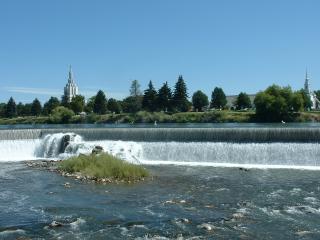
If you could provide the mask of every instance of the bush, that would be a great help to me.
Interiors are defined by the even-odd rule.
[[[50,117],[50,122],[53,123],[69,123],[73,116],[75,115],[73,111],[65,107],[61,106],[59,106],[52,111],[52,115]]]
[[[141,166],[132,164],[106,153],[95,155],[97,154],[86,155],[81,155],[59,162],[59,170],[65,171],[69,173],[74,173],[79,172],[86,176],[100,178],[110,178],[118,180],[139,180],[149,175],[146,169]]]

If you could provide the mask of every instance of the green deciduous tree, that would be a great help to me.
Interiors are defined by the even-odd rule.
[[[93,112],[97,114],[105,114],[107,111],[107,100],[105,95],[103,91],[101,90],[99,90],[95,98],[93,108]]]
[[[48,115],[52,113],[53,109],[54,109],[59,106],[60,106],[60,102],[58,98],[54,97],[51,97],[44,105],[43,109],[43,113],[44,115]]]
[[[212,93],[211,99],[210,108],[216,108],[220,109],[225,107],[227,103],[226,96],[222,88],[216,87],[215,87]]]
[[[110,98],[108,101],[107,106],[108,110],[115,113],[119,114],[121,111],[121,106],[119,102],[115,99],[114,98]]]
[[[252,106],[250,98],[246,93],[242,92],[240,92],[240,93],[237,97],[235,103],[236,109],[239,110],[247,108],[251,108]]]
[[[187,88],[183,78],[182,75],[180,75],[175,85],[173,97],[173,103],[174,107],[177,111],[184,112],[188,111],[189,109],[190,103],[189,105],[188,97]]]
[[[141,110],[142,108],[142,96],[130,96],[126,98],[121,102],[121,104],[122,110],[127,113],[135,113]]]
[[[161,110],[166,112],[172,110],[172,95],[171,90],[169,87],[167,82],[165,82],[161,88],[160,88],[158,92],[157,105],[157,109]]]
[[[300,89],[298,92],[300,93],[303,99],[303,106],[304,110],[310,110],[312,105],[312,103],[310,97],[306,92],[304,89]]]
[[[67,108],[70,108],[70,103],[68,99],[64,94],[61,98],[61,106],[63,106]]]
[[[16,117],[17,115],[16,103],[15,102],[13,98],[11,96],[10,98],[7,104],[6,103],[5,117],[10,118]]]
[[[85,105],[85,109],[84,107],[85,112],[90,113],[94,112],[93,111],[93,108],[95,100],[95,97],[97,96],[93,96],[88,99],[86,104]]]
[[[298,112],[303,110],[304,108],[304,100],[302,95],[301,92],[297,91],[298,92],[294,92],[291,98],[291,106],[293,111]]]
[[[157,106],[157,93],[153,86],[151,79],[148,85],[148,86],[148,87],[144,92],[142,103],[142,107],[143,109],[148,111],[152,111],[152,112],[156,110]]]
[[[300,93],[293,93],[290,87],[280,87],[276,85],[272,85],[262,92],[259,92],[256,96],[254,102],[256,109],[256,116],[258,120],[266,122],[279,122],[283,120],[286,121],[290,121],[292,118],[292,113],[302,108],[302,97]]]
[[[205,107],[208,106],[209,102],[208,100],[208,96],[201,91],[199,90],[195,92],[192,97],[192,102],[193,106],[196,111],[202,111],[204,106]]]
[[[73,97],[71,102],[70,105],[71,110],[72,110],[76,113],[78,113],[83,112],[85,105],[85,97],[81,95],[75,95],[77,96]]]

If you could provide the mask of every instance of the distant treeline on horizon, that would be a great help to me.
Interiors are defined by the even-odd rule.
[[[306,111],[311,109],[311,102],[310,97],[304,89],[298,91],[294,91],[289,87],[280,87],[276,85],[272,85],[265,90],[256,94],[254,100],[251,100],[249,95],[244,92],[240,92],[231,105],[227,103],[227,98],[222,88],[216,87],[213,89],[210,102],[208,96],[200,90],[193,93],[190,102],[186,84],[181,74],[172,91],[166,81],[160,89],[156,90],[153,85],[152,81],[150,81],[147,88],[142,93],[138,80],[133,80],[130,87],[130,95],[122,100],[117,100],[113,98],[108,99],[103,91],[99,90],[96,95],[86,100],[84,96],[80,95],[74,96],[70,102],[66,96],[62,96],[61,100],[56,97],[52,97],[42,105],[37,98],[31,103],[22,104],[20,101],[17,105],[12,96],[7,103],[0,103],[0,117],[5,118],[12,118],[22,116],[49,116],[58,111],[70,111],[74,114],[90,114],[92,113],[102,115],[108,113],[135,113],[139,111],[158,112],[172,113],[193,111],[197,112],[206,111],[213,109],[246,110],[255,110],[258,117],[263,118],[267,121],[276,121],[286,119],[294,112]],[[320,90],[315,92],[319,100],[320,98]]]

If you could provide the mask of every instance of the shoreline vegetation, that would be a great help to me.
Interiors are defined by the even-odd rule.
[[[310,92],[308,86],[297,91],[293,91],[290,86],[284,87],[272,85],[256,94],[249,95],[243,91],[236,96],[226,96],[222,88],[216,86],[212,92],[210,102],[208,96],[200,90],[193,93],[192,98],[188,93],[186,84],[181,74],[172,91],[166,81],[157,91],[150,80],[147,88],[142,93],[138,80],[133,80],[130,89],[130,96],[120,100],[108,98],[103,91],[99,90],[96,95],[88,99],[81,95],[68,96],[64,95],[60,100],[56,97],[52,97],[42,105],[37,98],[31,103],[18,103],[11,97],[7,103],[0,103],[0,124],[41,124],[96,123],[197,123],[251,122],[320,122],[320,111],[312,111],[320,109],[320,91]]]
[[[65,160],[55,161],[26,161],[26,166],[43,169],[53,172],[56,172],[63,176],[73,178],[82,181],[87,181],[104,184],[113,183],[134,183],[143,181],[150,176],[149,171],[142,166],[130,163],[120,159],[107,153],[103,153],[99,154],[92,154],[88,155],[80,154],[79,156],[75,156]],[[70,187],[69,183],[64,186],[66,187]]]
[[[0,125],[31,124],[64,124],[68,123],[73,124],[101,124],[108,123],[112,124],[125,123],[129,124],[144,123],[219,123],[254,123],[261,122],[256,116],[255,111],[250,110],[246,111],[218,110],[202,112],[184,112],[176,113],[154,112],[140,111],[136,113],[118,113],[120,114],[111,113],[100,115],[92,113],[84,116],[80,115],[73,115],[67,122],[60,119],[53,119],[52,116],[30,116],[10,118],[0,118]],[[292,113],[290,117],[285,120],[288,122],[320,122],[320,112],[314,111],[302,112]]]

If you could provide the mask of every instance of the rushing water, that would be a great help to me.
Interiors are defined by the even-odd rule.
[[[233,168],[226,168],[175,166],[148,166],[155,178],[151,180],[133,185],[100,185],[80,182],[59,176],[54,173],[28,168],[22,163],[2,163],[0,173],[0,239],[16,239],[20,237],[43,239],[319,239],[320,193],[319,173],[315,171],[291,170],[286,169],[270,170],[252,169],[246,172]],[[61,222],[64,226],[53,228],[47,227],[53,221]],[[70,182],[71,188],[65,188],[63,185],[66,181]]]
[[[319,171],[308,171],[320,169],[320,131],[317,127],[307,128],[306,124],[301,127],[293,126],[289,128],[265,126],[242,126],[238,128],[220,125],[216,128],[145,128],[99,128],[81,129],[77,128],[0,130],[0,239],[16,239],[20,237],[42,239],[248,239],[319,239],[320,195]],[[28,167],[21,161],[36,159],[59,159],[83,153],[90,153],[96,145],[102,146],[104,150],[125,160],[139,164],[144,164],[151,172],[154,178],[134,185],[122,184],[99,185],[92,183],[85,183],[62,177],[54,173]],[[66,135],[70,136],[71,142],[64,150],[60,149]],[[54,220],[63,224],[59,227],[49,227]],[[64,182],[70,182],[71,188],[65,188]]]

